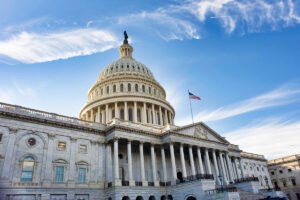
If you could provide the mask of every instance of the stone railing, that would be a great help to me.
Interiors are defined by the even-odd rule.
[[[34,187],[39,186],[39,183],[31,182],[17,182],[13,183],[13,186],[18,187]]]
[[[237,188],[235,187],[220,187],[222,188],[218,188],[211,190],[206,190],[205,193],[207,195],[211,195],[219,193],[230,192],[237,192]]]
[[[261,159],[265,159],[263,155],[256,154],[252,153],[245,152],[241,152],[241,156],[253,158]]]
[[[247,177],[245,178],[235,179],[235,183],[249,182],[254,181],[254,182],[258,182],[260,180],[256,177]]]
[[[61,122],[74,124],[79,125],[87,126],[91,127],[95,127],[104,126],[104,125],[99,123],[87,121],[72,117],[61,115],[55,113],[51,113],[33,109],[28,108],[20,106],[8,104],[0,102],[0,111],[12,113],[22,115],[34,117],[39,118],[47,119],[55,121],[59,121]]]
[[[189,176],[186,178],[181,180],[177,179],[176,182],[176,184],[185,183],[198,180],[205,179],[211,179],[213,180],[214,178],[212,174],[198,174],[194,176]]]

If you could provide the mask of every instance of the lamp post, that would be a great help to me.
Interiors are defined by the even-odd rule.
[[[223,193],[223,179],[222,175],[217,176],[219,177],[221,184],[221,190]]]

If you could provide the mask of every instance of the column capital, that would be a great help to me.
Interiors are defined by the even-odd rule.
[[[56,135],[53,133],[48,133],[48,138],[50,139],[54,139]]]
[[[144,143],[144,141],[139,141],[139,145],[143,145]]]
[[[128,139],[127,137],[127,143],[130,143],[131,144],[133,140],[132,139]]]
[[[157,144],[153,142],[150,143],[152,148],[153,145],[153,147]]]
[[[180,147],[183,147],[184,145],[184,143],[180,143]]]
[[[9,131],[9,134],[16,134],[19,129],[14,127],[8,127]]]
[[[121,138],[117,137],[114,137],[113,140],[115,141],[117,141]]]

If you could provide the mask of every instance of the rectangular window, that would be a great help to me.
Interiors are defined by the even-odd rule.
[[[292,184],[293,184],[295,187],[296,183],[295,179],[291,179]]]
[[[78,182],[83,183],[85,182],[86,173],[86,169],[84,168],[79,168]]]
[[[79,147],[79,152],[82,153],[87,153],[87,145],[80,144]]]
[[[58,142],[58,150],[62,151],[66,150],[66,142]]]
[[[56,169],[56,182],[63,182],[64,171],[64,167],[62,166],[57,166]]]
[[[0,142],[2,142],[2,140],[3,134],[0,134]]]

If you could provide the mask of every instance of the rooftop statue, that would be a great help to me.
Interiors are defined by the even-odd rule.
[[[128,44],[128,36],[126,31],[124,31],[124,39],[123,44]]]

